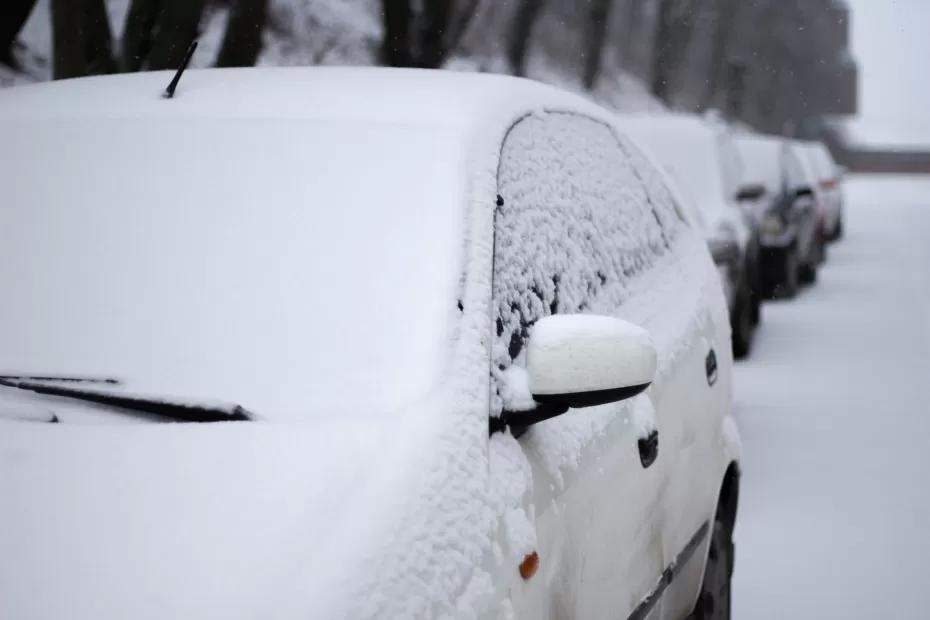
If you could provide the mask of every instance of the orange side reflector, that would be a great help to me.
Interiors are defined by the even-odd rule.
[[[528,580],[536,574],[539,566],[539,555],[534,551],[527,555],[519,567],[519,571],[521,576],[524,580]]]

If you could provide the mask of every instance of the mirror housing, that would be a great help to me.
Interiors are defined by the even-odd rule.
[[[740,202],[757,200],[761,198],[765,195],[766,191],[764,186],[760,184],[751,184],[743,186],[739,189],[736,195],[736,200]]]
[[[492,419],[491,431],[501,430],[506,426],[522,428],[564,413],[571,408],[581,408],[621,401],[641,393],[652,383],[656,370],[657,352],[647,332],[634,324],[617,318],[593,315],[552,315],[539,320],[530,330],[527,347],[527,368],[530,392],[538,407],[525,411],[505,411],[498,420]]]

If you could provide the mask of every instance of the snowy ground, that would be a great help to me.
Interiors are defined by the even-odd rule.
[[[744,442],[744,470],[737,535],[734,616],[740,620],[760,618],[930,618],[930,588],[927,583],[930,548],[930,293],[930,177],[858,177],[847,183],[847,238],[832,247],[819,282],[793,302],[768,304],[751,360],[737,367],[734,400]]]

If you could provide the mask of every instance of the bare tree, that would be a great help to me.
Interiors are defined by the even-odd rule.
[[[453,0],[429,0],[422,3],[422,7],[416,10],[409,0],[382,0],[382,13],[384,32],[382,43],[382,63],[389,66],[435,68],[441,66],[458,45],[476,11],[477,0],[466,0],[460,3]]]
[[[692,0],[658,0],[655,35],[653,44],[652,67],[650,90],[657,98],[667,103],[671,101],[672,91],[671,84],[690,41],[693,24],[693,11]]]
[[[53,77],[58,79],[113,72],[116,68],[112,53],[112,39],[109,21],[103,0],[52,0],[51,8],[53,43]]]
[[[740,0],[714,0],[713,7],[713,31],[710,57],[706,80],[706,89],[703,95],[701,103],[702,108],[710,107],[713,103],[730,64],[730,54],[735,30],[739,22]]]
[[[220,67],[251,66],[255,64],[262,47],[262,37],[267,17],[267,0],[235,0],[231,6],[222,45],[217,58],[216,65]]]
[[[610,9],[612,5],[612,0],[591,0],[590,4],[587,41],[582,81],[584,88],[590,91],[594,89],[601,69],[603,49],[605,44]]]
[[[513,16],[508,39],[507,54],[512,73],[519,76],[526,76],[526,58],[533,29],[543,7],[544,0],[520,0]]]
[[[627,0],[626,9],[623,15],[623,33],[621,47],[624,60],[627,66],[631,66],[631,57],[636,48],[636,44],[641,38],[637,36],[640,30],[644,11],[647,0]]]
[[[4,0],[0,9],[0,62],[11,66],[15,65],[12,53],[13,44],[20,30],[27,20],[37,0]]]
[[[410,5],[409,0],[382,0],[382,12],[384,32],[382,43],[382,63],[387,66],[404,67],[413,66],[413,56],[411,48],[410,31],[413,12]]]
[[[122,42],[122,63],[124,70],[133,71],[144,69],[168,69],[175,68],[179,65],[192,41],[197,37],[205,0],[133,0],[127,13]]]

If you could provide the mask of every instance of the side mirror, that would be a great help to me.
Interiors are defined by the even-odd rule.
[[[626,321],[611,317],[590,315],[553,315],[539,320],[530,331],[527,348],[527,368],[530,391],[537,406],[528,411],[503,411],[501,418],[491,420],[491,431],[500,430],[507,426],[522,428],[564,413],[571,408],[582,408],[620,401],[641,393],[652,383],[656,370],[657,353],[648,333],[643,329]]]
[[[765,195],[766,191],[764,186],[760,184],[754,184],[741,187],[736,194],[736,200],[740,202],[757,200],[761,198]]]
[[[814,193],[812,188],[808,186],[803,186],[795,189],[791,194],[792,199],[798,199],[804,197],[813,197]]]

